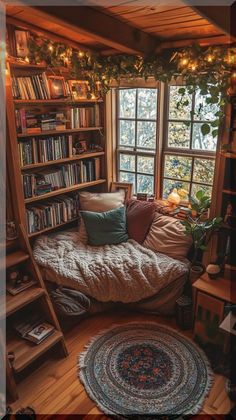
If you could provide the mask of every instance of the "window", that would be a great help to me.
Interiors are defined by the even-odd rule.
[[[159,185],[161,189],[160,193],[165,199],[174,188],[186,190],[187,194],[183,199],[188,200],[190,195],[194,196],[198,190],[202,190],[211,195],[214,175],[215,156],[217,137],[213,137],[212,132],[213,128],[210,133],[204,136],[201,131],[202,124],[214,121],[217,105],[208,104],[206,98],[201,95],[199,91],[192,94],[186,92],[182,100],[179,92],[180,86],[170,86],[166,88],[164,104],[162,111],[167,110],[164,114],[164,125],[162,139],[162,156],[157,156],[157,139],[159,128],[158,124],[159,112],[158,108],[159,92],[158,88],[119,88],[117,95],[117,166],[118,178],[120,182],[131,182],[134,186],[134,193],[142,193],[155,194],[157,190],[157,171],[161,181]],[[157,161],[162,163],[157,169]],[[175,105],[180,102],[178,109]]]
[[[214,114],[217,110],[216,106],[208,105],[206,99],[198,91],[194,94],[185,93],[180,105],[177,110],[176,104],[181,100],[181,95],[178,93],[180,86],[168,86],[168,99],[166,133],[164,142],[163,169],[163,186],[162,195],[165,199],[174,188],[186,190],[188,195],[194,196],[199,189],[203,190],[211,195],[214,174],[215,158],[215,154],[217,138],[212,136],[212,131],[204,137],[201,131],[202,124],[211,121],[215,119]]]
[[[118,173],[119,181],[124,182],[131,182],[134,186],[134,193],[143,193],[154,194],[155,190],[155,185],[154,180],[156,160],[157,124],[157,101],[158,93],[156,88],[134,88],[136,89],[124,88],[118,90],[118,149]]]

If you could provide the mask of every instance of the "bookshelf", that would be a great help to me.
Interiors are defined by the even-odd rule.
[[[226,260],[226,275],[236,280],[236,258],[234,250],[236,246],[235,236],[236,226],[236,94],[232,93],[229,97],[229,101],[225,110],[225,119],[220,133],[219,144],[220,151],[217,155],[215,175],[215,190],[216,192],[213,198],[212,213],[212,217],[221,216],[223,219],[223,226],[221,235],[218,241],[212,240],[210,250],[210,260],[214,261],[216,256],[228,247],[231,251]]]
[[[4,311],[4,305],[1,304],[0,318],[6,317],[7,330],[6,343],[6,351],[7,389],[10,399],[14,401],[18,398],[17,387],[18,374],[50,349],[57,345],[60,356],[68,356],[63,334],[61,330],[39,270],[34,260],[29,242],[23,226],[19,224],[18,234],[18,238],[14,243],[14,248],[8,247],[6,257],[6,263],[7,279],[6,281],[7,291],[10,280],[9,276],[12,270],[21,273],[19,274],[27,273],[30,280],[33,280],[33,285],[29,283],[27,288],[15,294],[13,294],[8,291],[6,295],[6,311]],[[37,312],[42,318],[54,328],[52,334],[47,337],[37,345],[23,338],[15,331],[14,324],[15,320],[22,319],[22,311],[24,311],[24,316],[26,320],[30,319],[33,312]]]
[[[33,238],[42,233],[50,232],[56,229],[65,228],[76,223],[77,215],[78,191],[85,188],[106,191],[108,186],[107,179],[105,129],[105,106],[102,98],[80,99],[74,98],[72,92],[68,90],[67,75],[64,79],[66,86],[65,97],[50,99],[51,92],[46,84],[53,73],[44,66],[16,61],[10,56],[7,64],[6,87],[7,109],[7,156],[11,182],[11,186],[16,206],[16,223],[22,223],[26,230],[28,238]],[[57,69],[53,69],[54,74],[58,74]],[[86,147],[81,151],[80,144]],[[62,79],[61,75],[56,77]]]

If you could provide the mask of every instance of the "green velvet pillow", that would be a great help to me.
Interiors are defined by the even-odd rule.
[[[120,208],[113,209],[109,211],[103,212],[97,213],[99,212],[82,211],[80,212],[84,221],[88,236],[88,241],[89,245],[100,246],[98,245],[118,244],[124,242],[128,240],[128,236],[126,226],[126,211],[125,207],[118,207]]]

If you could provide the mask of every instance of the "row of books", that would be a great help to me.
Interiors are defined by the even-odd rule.
[[[43,195],[55,190],[68,187],[82,183],[89,182],[100,179],[100,158],[96,156],[96,158],[84,160],[79,162],[62,165],[58,167],[51,168],[42,172],[36,173],[22,174],[24,195],[26,199],[34,196],[38,196]]]
[[[18,143],[20,163],[21,167],[22,166],[28,165],[36,163],[44,163],[49,161],[61,159],[69,157],[71,153],[69,150],[69,146],[71,143],[71,136],[60,135],[62,136],[59,136],[35,139],[35,138],[26,139]]]
[[[69,126],[69,121],[66,116],[64,112],[50,112],[46,114],[41,114],[40,111],[36,109],[32,110],[27,110],[22,108],[15,110],[16,123],[16,127],[17,133],[35,134],[38,133],[51,130],[55,130],[59,131],[61,130],[65,130],[68,122]]]
[[[50,91],[48,81],[45,72],[35,75],[20,77],[12,77],[12,91],[14,99],[31,100],[45,100],[50,99]]]
[[[59,198],[49,201],[47,201],[42,204],[28,207],[26,211],[27,229],[29,234],[40,231],[47,228],[54,227],[62,223],[67,222],[73,220],[77,217],[78,213],[78,202],[77,197],[61,196]]]
[[[91,107],[81,108],[83,107],[77,108],[71,108],[70,113],[71,128],[73,129],[91,127],[99,127],[100,125],[100,117],[99,106],[100,105],[96,104],[95,105]]]

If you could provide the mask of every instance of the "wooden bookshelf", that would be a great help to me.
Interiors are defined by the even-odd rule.
[[[99,180],[88,182],[83,183],[74,185],[67,188],[63,188],[50,192],[46,194],[41,195],[30,198],[25,199],[25,202],[26,204],[34,202],[43,200],[56,196],[60,195],[79,190],[79,189],[88,188],[92,186],[101,185],[99,184],[103,184],[107,181],[104,179],[99,179]]]
[[[23,370],[34,361],[43,354],[62,340],[63,336],[62,332],[58,331],[54,331],[50,336],[43,341],[37,345],[35,345],[26,340],[21,339],[17,335],[13,335],[7,339],[7,352],[13,352],[16,356],[13,364],[14,372],[17,374]]]
[[[73,134],[81,132],[92,131],[98,131],[103,129],[103,127],[99,126],[101,127],[90,127],[74,129],[55,130],[46,131],[42,131],[37,133],[25,133],[17,134],[18,139],[19,138],[32,137],[39,137],[51,135],[58,135],[63,133],[68,134]]]
[[[63,335],[52,305],[39,270],[34,260],[29,242],[23,226],[20,224],[18,233],[19,237],[16,241],[17,251],[8,250],[6,260],[8,261],[7,270],[14,266],[14,270],[18,270],[22,275],[27,273],[34,284],[18,293],[14,295],[7,292],[6,299],[6,310],[4,307],[4,302],[1,300],[1,310],[0,315],[7,318],[6,356],[8,392],[13,400],[18,398],[16,379],[17,374],[52,347],[58,344],[60,351],[60,355],[67,356],[67,351]],[[32,302],[36,312],[47,322],[54,327],[53,333],[37,345],[26,340],[18,335],[14,328],[14,319],[22,318],[21,310],[25,311],[26,322],[32,313]],[[9,351],[14,357],[14,361],[10,363],[8,357]],[[9,280],[7,271],[6,280],[7,285]]]
[[[66,163],[78,161],[82,159],[92,158],[95,157],[104,156],[105,154],[105,152],[101,152],[96,152],[84,153],[80,155],[76,155],[68,158],[60,159],[57,160],[40,163],[35,163],[31,165],[20,166],[22,171],[27,170],[27,171],[31,169],[42,168],[47,166],[58,165],[64,163]]]
[[[8,164],[10,169],[12,186],[12,191],[16,206],[16,222],[23,224],[26,230],[28,229],[27,217],[30,218],[36,205],[44,206],[44,201],[50,199],[53,203],[53,198],[58,199],[62,196],[68,195],[74,198],[77,191],[83,189],[93,189],[103,191],[107,191],[108,187],[107,174],[107,149],[105,139],[105,105],[102,98],[80,99],[75,99],[72,97],[68,97],[56,99],[17,99],[13,97],[12,77],[28,77],[43,73],[48,74],[46,66],[40,66],[16,60],[12,57],[8,61],[8,73],[6,77],[7,121],[7,135],[8,139],[7,144]],[[24,194],[23,182],[23,175],[38,174],[42,174],[48,170],[72,163],[81,162],[82,166],[86,164],[86,159],[93,162],[93,158],[99,158],[100,162],[100,178],[95,180],[96,176],[86,176],[84,180],[89,179],[89,181],[78,183],[69,187],[50,191],[47,193],[26,198]],[[67,121],[65,129],[42,130],[36,133],[18,132],[16,125],[15,112],[24,112],[24,108],[28,112],[44,115],[50,112],[65,113],[66,116],[71,116],[70,108],[89,108],[94,109],[94,121],[97,126],[92,123],[88,124],[93,126],[78,128],[68,128],[74,126]],[[41,139],[49,139],[58,138],[58,136],[64,136],[65,141],[68,141],[68,154],[63,152],[59,159],[45,161],[44,163],[42,158],[36,159],[33,150],[34,157],[24,166],[22,155],[25,152],[24,143],[32,138],[32,144],[31,149],[35,148],[39,151],[39,145],[37,142]],[[44,227],[39,231],[32,231],[32,221],[29,227],[28,237],[33,239],[41,233],[47,233],[76,221],[74,219],[48,226],[44,222]],[[75,155],[72,149],[74,144],[80,141],[86,141],[89,149],[90,144],[98,144],[102,149],[102,151],[96,152],[87,152]],[[65,79],[70,76],[63,73]],[[31,204],[35,204],[34,208],[28,206]],[[24,179],[31,181],[30,176]],[[54,69],[56,75],[58,69]],[[21,149],[17,146],[21,143]],[[99,112],[99,119],[96,118]],[[51,143],[53,148],[55,143]]]

